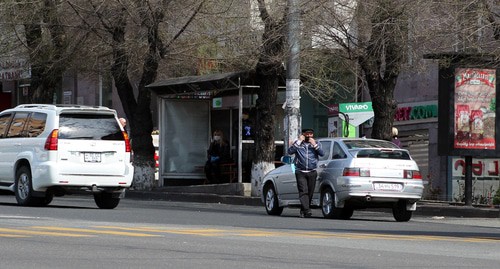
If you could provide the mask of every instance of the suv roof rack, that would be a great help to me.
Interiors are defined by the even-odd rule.
[[[55,110],[59,107],[62,108],[92,108],[105,109],[109,109],[108,107],[100,106],[77,105],[74,104],[22,104],[15,107],[18,108],[39,108]]]
[[[22,104],[15,107],[16,108],[42,108],[55,110],[56,105],[46,104]]]

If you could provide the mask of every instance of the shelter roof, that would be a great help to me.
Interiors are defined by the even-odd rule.
[[[159,95],[172,95],[189,94],[197,92],[203,92],[216,90],[220,91],[237,90],[241,84],[242,85],[254,84],[254,76],[252,72],[248,71],[241,71],[237,72],[233,72],[212,74],[197,76],[189,76],[160,80],[148,85],[147,88]]]

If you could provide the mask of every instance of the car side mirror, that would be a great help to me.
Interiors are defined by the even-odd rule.
[[[286,164],[291,164],[292,162],[292,157],[290,156],[282,156],[281,158],[281,162],[282,162]]]

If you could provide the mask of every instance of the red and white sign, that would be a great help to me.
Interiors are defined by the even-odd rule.
[[[473,149],[494,150],[496,146],[495,139],[495,125],[496,113],[495,109],[496,93],[496,69],[491,69],[457,68],[455,71],[455,102],[454,147],[458,149]]]
[[[1,59],[3,60],[0,60],[0,81],[10,81],[30,78],[29,66],[28,66],[26,61],[24,60],[19,59],[13,60],[8,60],[10,59],[5,60]]]

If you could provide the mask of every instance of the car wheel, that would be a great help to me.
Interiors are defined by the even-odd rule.
[[[406,222],[410,220],[412,216],[412,211],[407,210],[406,207],[406,201],[403,200],[399,200],[394,206],[392,210],[393,210],[393,215],[396,221],[401,222]]]
[[[350,207],[340,208],[335,207],[335,194],[331,188],[325,188],[321,193],[321,204],[322,212],[324,217],[330,219],[343,219],[347,220],[351,218],[353,214],[354,210]]]
[[[278,216],[282,214],[284,208],[279,206],[279,203],[277,195],[275,189],[272,185],[267,185],[265,189],[265,204],[266,212],[270,215],[276,215]]]
[[[18,204],[22,206],[30,206],[37,205],[38,201],[36,197],[33,197],[32,181],[31,172],[30,168],[26,166],[21,166],[16,172],[16,176],[14,190],[16,199]]]
[[[120,201],[120,198],[116,198],[112,196],[112,193],[106,192],[100,192],[102,193],[98,193],[94,194],[94,200],[97,206],[101,209],[113,209],[117,207]]]
[[[334,203],[335,195],[331,188],[327,188],[321,191],[321,202],[320,200],[321,205],[322,213],[324,217],[330,219],[338,217],[337,210],[335,207],[335,201]]]

